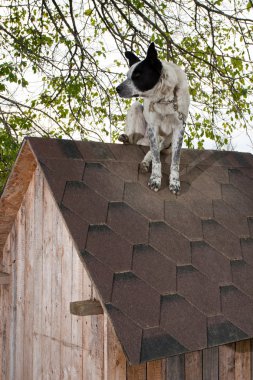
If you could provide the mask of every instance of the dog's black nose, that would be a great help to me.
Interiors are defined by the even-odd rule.
[[[116,92],[119,93],[120,91],[120,85],[116,87]]]

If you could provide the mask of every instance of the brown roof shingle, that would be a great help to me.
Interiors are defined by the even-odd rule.
[[[104,306],[112,321],[117,335],[130,362],[137,363],[253,337],[253,183],[253,155],[233,152],[183,150],[181,161],[181,194],[177,196],[170,194],[167,184],[170,156],[162,155],[164,177],[161,190],[156,194],[147,188],[148,174],[139,174],[138,167],[146,148],[136,146],[30,138],[28,142],[39,161],[66,222],[80,252],[80,256],[97,288]]]

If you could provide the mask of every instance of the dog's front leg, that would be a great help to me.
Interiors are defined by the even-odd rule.
[[[161,186],[161,165],[160,158],[159,139],[158,134],[157,134],[154,126],[150,125],[147,126],[148,138],[149,136],[150,149],[152,160],[152,169],[150,178],[148,184],[149,188],[155,191],[159,190]]]
[[[184,130],[184,126],[177,126],[173,128],[172,145],[172,157],[171,162],[170,179],[169,190],[174,194],[176,194],[180,192],[179,168],[180,160],[180,156],[183,140]]]

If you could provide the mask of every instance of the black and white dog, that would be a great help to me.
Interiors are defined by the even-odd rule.
[[[119,140],[123,142],[150,146],[150,150],[146,155],[141,163],[140,167],[142,172],[147,172],[152,161],[152,170],[148,185],[153,191],[158,191],[161,185],[161,172],[160,151],[172,145],[172,153],[169,188],[176,195],[180,190],[179,171],[180,153],[182,145],[185,125],[189,107],[190,99],[186,74],[174,63],[159,60],[157,54],[154,43],[151,43],[148,49],[146,58],[142,61],[133,53],[128,51],[124,54],[129,61],[130,68],[127,74],[127,79],[119,85],[116,89],[120,97],[124,98],[141,97],[145,98],[143,107],[139,102],[135,102],[128,111],[125,134],[121,135]]]

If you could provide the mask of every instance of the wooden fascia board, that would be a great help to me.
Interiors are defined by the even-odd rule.
[[[6,183],[2,194],[0,200],[0,263],[1,261],[1,257],[6,240],[11,230],[14,221],[30,182],[33,174],[37,165],[36,159],[31,149],[28,141],[24,140],[19,151],[17,158],[13,166],[10,174]]]

